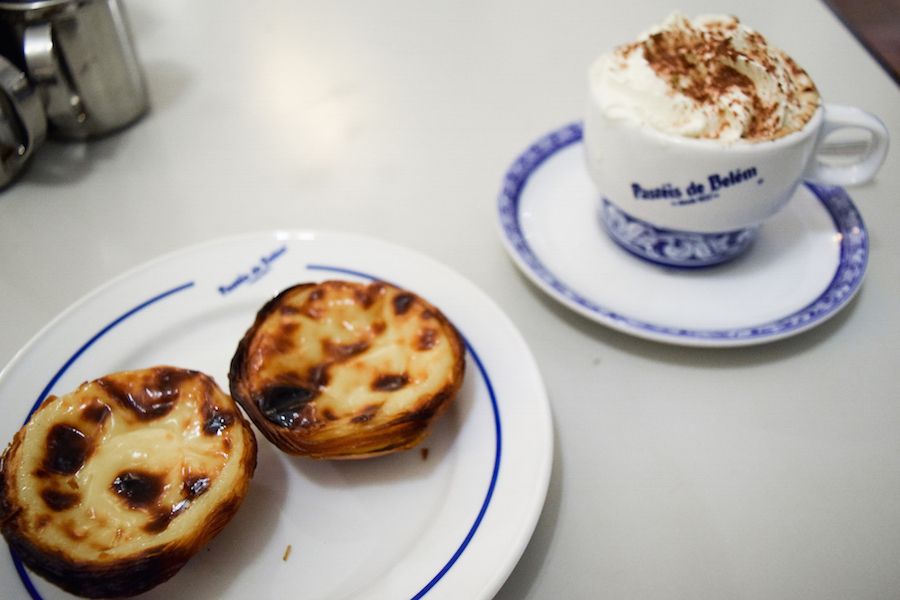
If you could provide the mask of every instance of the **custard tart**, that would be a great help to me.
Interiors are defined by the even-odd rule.
[[[246,494],[256,463],[256,441],[251,428],[231,398],[220,390],[211,378],[199,372],[164,366],[112,374],[83,384],[71,394],[47,397],[0,458],[0,529],[15,554],[34,572],[73,594],[94,598],[121,597],[141,593],[172,577],[192,555],[205,546],[232,518]]]
[[[316,458],[343,459],[367,458],[410,448],[425,439],[435,418],[450,405],[462,385],[465,368],[465,344],[456,329],[438,309],[415,294],[381,282],[367,284],[335,280],[318,283],[304,283],[286,289],[263,306],[238,347],[231,364],[229,379],[231,393],[260,431],[283,452]]]

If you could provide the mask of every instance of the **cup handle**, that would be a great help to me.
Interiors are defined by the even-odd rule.
[[[0,189],[11,182],[33,153],[45,141],[47,124],[45,114],[38,95],[27,79],[26,75],[0,55],[0,124],[3,128],[0,132]]]
[[[870,113],[855,107],[835,105],[824,105],[824,119],[812,157],[803,177],[820,184],[848,186],[866,183],[873,178],[886,158],[889,142],[889,135],[886,127],[879,119]],[[872,138],[865,153],[856,162],[846,165],[826,165],[815,156],[821,148],[823,142],[830,133],[843,128],[858,128],[870,131]]]
[[[44,94],[47,117],[53,123],[68,128],[78,128],[87,118],[80,96],[68,75],[68,69],[60,63],[60,58],[56,50],[53,31],[49,22],[27,27],[24,33],[23,40],[24,56],[31,78]]]

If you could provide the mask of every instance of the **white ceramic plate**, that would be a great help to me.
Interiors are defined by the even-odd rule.
[[[552,132],[527,149],[508,170],[499,199],[498,214],[502,240],[515,263],[539,288],[566,306],[592,320],[636,336],[669,343],[694,346],[739,346],[767,342],[798,334],[827,320],[848,304],[862,283],[868,260],[868,235],[858,211],[842,188],[807,185],[800,187],[786,208],[763,225],[753,248],[728,264],[696,270],[665,268],[631,256],[608,238],[597,217],[597,194],[584,165],[581,125],[576,123]]]
[[[232,523],[172,579],[144,596],[157,599],[383,598],[489,599],[504,582],[530,538],[545,499],[552,462],[552,428],[548,400],[532,354],[510,321],[484,293],[458,274],[424,256],[388,243],[346,234],[290,232],[251,235],[212,242],[163,257],[118,278],[71,307],[36,336],[0,374],[0,438],[7,444],[35,404],[47,395],[70,392],[81,382],[115,371],[167,364],[206,371],[227,389],[227,369],[236,345],[264,302],[291,284],[337,278],[364,281],[375,277],[411,290],[434,302],[467,338],[467,376],[458,399],[439,421],[420,450],[365,461],[329,462],[286,456],[261,437],[258,466],[249,494]],[[0,562],[3,597],[63,598],[69,595],[22,569],[9,555]]]

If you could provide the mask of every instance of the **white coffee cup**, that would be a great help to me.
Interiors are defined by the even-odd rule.
[[[689,138],[663,132],[627,119],[611,119],[601,110],[595,98],[589,99],[584,128],[584,144],[589,172],[602,196],[601,217],[613,239],[638,256],[668,265],[691,267],[708,266],[730,260],[745,250],[753,241],[757,227],[785,206],[802,180],[841,186],[863,184],[874,177],[886,157],[889,136],[886,128],[878,118],[858,108],[829,105],[821,106],[801,129],[773,140],[725,142],[718,140]],[[843,128],[860,128],[872,133],[868,150],[851,164],[829,165],[816,158],[823,141],[830,133]],[[670,249],[661,257],[654,237],[664,236]]]

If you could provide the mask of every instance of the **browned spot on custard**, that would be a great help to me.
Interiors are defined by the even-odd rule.
[[[288,329],[296,329],[299,324],[293,323],[290,328],[286,325],[281,327],[280,329],[272,334],[269,339],[271,344],[275,351],[282,354],[286,354],[290,352],[296,347],[295,342],[295,336],[293,331],[288,331]]]
[[[65,534],[69,538],[74,541],[81,541],[87,536],[87,532],[79,533],[75,528],[75,523],[71,521],[66,521],[63,525],[62,529]]]
[[[367,405],[355,416],[351,420],[351,422],[356,423],[364,423],[372,419],[377,412],[381,405]]]
[[[182,491],[185,498],[192,500],[205,493],[210,488],[210,478],[205,475],[188,476],[184,481]]]
[[[327,312],[324,308],[319,307],[309,304],[303,306],[302,313],[308,318],[314,320],[318,320],[322,318]]]
[[[224,437],[223,439],[222,437],[222,442],[223,450],[227,452],[230,452],[232,448],[232,443],[230,437]]]
[[[135,470],[120,472],[113,481],[111,485],[112,490],[133,509],[142,509],[156,503],[164,491],[164,481],[162,476],[144,471]]]
[[[406,386],[409,382],[409,376],[405,374],[393,374],[381,375],[372,382],[371,387],[374,391],[396,391]]]
[[[323,363],[310,368],[307,374],[306,378],[309,384],[313,387],[319,389],[327,386],[329,382],[328,365]]]
[[[81,498],[79,494],[51,489],[45,489],[41,491],[40,495],[45,504],[52,510],[59,512],[68,510],[76,505],[80,502]]]
[[[323,348],[326,355],[337,361],[345,360],[362,353],[369,348],[369,344],[366,340],[348,344],[335,343],[330,340],[323,341]]]
[[[234,413],[218,410],[212,413],[204,422],[203,432],[207,435],[218,435],[225,429],[231,426],[235,421],[235,417]]]
[[[437,341],[437,332],[435,329],[427,328],[421,331],[417,340],[416,346],[419,351],[426,351],[432,349],[435,345]]]
[[[338,416],[334,413],[332,409],[328,408],[322,409],[322,415],[326,420],[333,421],[338,419]]]
[[[276,385],[265,389],[255,397],[255,403],[266,418],[273,423],[282,427],[291,428],[297,423],[304,426],[303,419],[304,409],[318,394],[318,390],[302,386]]]
[[[81,416],[85,421],[98,424],[103,423],[108,417],[111,412],[110,407],[97,399],[93,399],[90,403],[83,406],[81,412]]]
[[[278,309],[281,315],[288,316],[292,316],[298,314],[299,312],[298,308],[294,306],[286,304],[282,304]]]
[[[384,293],[385,285],[380,282],[374,282],[362,289],[358,288],[354,289],[354,298],[358,304],[362,305],[363,308],[368,309],[374,304],[378,297]]]
[[[436,316],[432,311],[428,309],[424,309],[420,314],[421,319],[424,320],[431,320],[437,317]]]
[[[216,391],[214,383],[207,378],[203,378],[201,387],[202,393],[200,411],[204,421],[203,428],[204,433],[211,436],[218,435],[224,430],[231,426],[236,420],[235,414],[231,411],[220,407],[215,404]]]
[[[151,519],[144,525],[143,529],[149,533],[160,533],[168,527],[175,515],[172,511],[165,511],[161,510],[158,512],[154,513]]]
[[[82,466],[93,449],[92,440],[85,433],[74,427],[62,424],[55,424],[47,434],[46,442],[47,452],[42,463],[43,469],[52,473],[67,475],[75,474]]]
[[[364,308],[368,308],[371,304],[372,300],[370,296],[365,289],[353,289],[353,299],[355,303],[360,305]]]
[[[372,323],[370,328],[372,332],[375,336],[381,335],[386,329],[386,325],[384,321],[378,320]]]
[[[151,370],[149,376],[142,382],[132,381],[118,382],[110,378],[104,378],[97,380],[98,384],[115,400],[122,406],[130,410],[141,420],[152,420],[165,416],[174,408],[180,393],[180,384],[196,376],[197,372],[176,370],[169,368],[156,368]]]
[[[34,523],[34,527],[39,530],[44,528],[51,523],[52,520],[50,516],[46,514],[39,514],[36,518]]]
[[[395,296],[392,301],[395,314],[398,315],[403,315],[408,311],[414,299],[413,295],[408,293],[402,293]]]
[[[327,310],[317,302],[323,298],[325,295],[323,288],[316,288],[305,298],[302,304],[298,309],[301,314],[316,321],[326,314]]]

